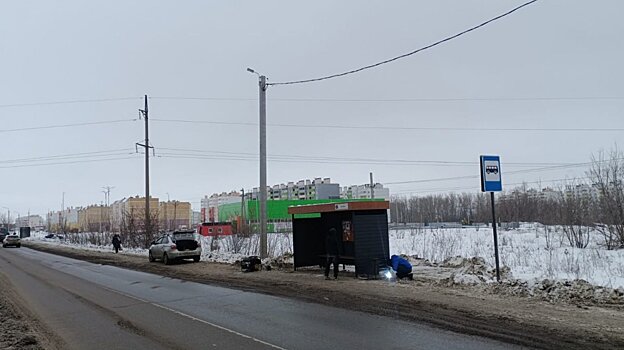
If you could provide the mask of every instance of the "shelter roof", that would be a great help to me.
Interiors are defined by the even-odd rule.
[[[305,214],[331,212],[348,211],[382,210],[389,209],[389,201],[355,201],[353,202],[330,203],[293,206],[288,207],[288,214]]]

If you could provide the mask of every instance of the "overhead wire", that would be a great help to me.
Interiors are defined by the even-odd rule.
[[[7,168],[13,168],[36,167],[42,166],[61,165],[71,164],[84,163],[101,162],[110,161],[121,160],[132,159],[136,159],[139,157],[116,157],[114,158],[96,159],[78,160],[66,162],[54,162],[50,163],[30,164],[14,165],[4,166],[0,166],[0,168],[6,169]]]
[[[308,83],[331,79],[348,75],[380,66],[415,54],[434,47],[478,29],[513,13],[527,6],[536,2],[538,0],[531,0],[504,13],[479,24],[463,31],[440,40],[428,45],[404,54],[376,63],[344,72],[316,78],[283,82],[267,83],[268,86],[288,85]]]
[[[624,128],[529,128],[525,127],[519,128],[467,127],[421,127],[399,126],[374,126],[352,125],[311,124],[294,124],[272,123],[267,123],[267,126],[274,127],[307,128],[342,129],[358,129],[381,130],[409,130],[432,131],[454,131],[485,132],[497,131],[514,132],[522,131],[525,132],[619,132],[624,131]],[[258,127],[258,123],[252,122],[235,122],[217,121],[199,120],[150,118],[150,121],[157,122],[183,123],[200,124],[227,125],[250,126]]]
[[[138,119],[124,119],[103,121],[87,122],[76,123],[66,124],[62,124],[42,126],[30,127],[19,128],[9,129],[0,129],[0,133],[6,133],[15,132],[36,130],[47,129],[61,128],[74,127],[96,125],[111,124],[137,121]]]
[[[0,108],[19,107],[31,106],[54,105],[70,104],[87,103],[111,102],[116,101],[120,101],[140,99],[144,97],[121,97],[119,98],[113,98],[91,99],[80,99],[72,100],[50,101],[38,102],[22,103],[4,104],[0,104]]]
[[[473,186],[446,187],[422,190],[423,189],[407,190],[395,191],[394,194],[402,194],[411,193],[409,194],[418,193],[429,193],[447,191],[451,191],[468,190],[473,189],[480,192],[479,185]],[[580,180],[589,179],[589,177],[583,176],[585,177],[565,178],[546,180],[526,181],[511,183],[506,183],[505,186],[518,186],[526,184],[552,183],[559,182]]]
[[[344,102],[348,103],[363,102],[372,102],[376,103],[381,102],[499,102],[506,101],[510,102],[533,101],[591,101],[614,100],[624,100],[623,96],[547,96],[545,97],[476,97],[422,98],[282,98],[268,97],[267,100],[273,102]],[[233,101],[256,102],[258,98],[230,97],[185,97],[182,96],[178,97],[149,97],[150,100],[172,100],[219,101]]]
[[[419,160],[366,158],[342,157],[320,156],[298,155],[292,154],[288,155],[280,154],[268,154],[269,159],[288,160],[297,160],[306,162],[311,160],[335,162],[343,163],[346,162],[363,162],[384,163],[388,162],[393,163],[411,165],[429,165],[452,166],[474,166],[475,161],[456,161],[434,160]],[[225,156],[215,156],[210,153],[247,157],[244,159],[257,160],[258,153],[217,151],[213,150],[208,151],[193,149],[159,147],[160,150],[173,151],[178,153],[163,153],[169,155],[177,155],[205,157],[212,157],[219,158]],[[559,166],[572,165],[577,163],[552,163],[530,162],[507,162],[506,165],[511,166],[532,166],[555,165]]]
[[[133,149],[129,148],[125,148],[121,149],[105,150],[101,151],[85,152],[56,155],[35,157],[15,159],[0,160],[0,164],[13,163],[36,162],[55,160],[64,159],[81,158],[90,157],[101,157],[115,155],[121,155],[135,153]]]

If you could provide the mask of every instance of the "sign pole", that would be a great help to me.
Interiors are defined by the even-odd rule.
[[[496,223],[497,224],[495,209],[495,196],[493,192],[502,191],[502,185],[500,163],[500,156],[482,155],[480,158],[481,182],[481,188],[482,192],[490,192],[492,211],[492,223],[494,243],[495,256],[496,272],[497,282],[500,282],[499,253],[498,250],[498,243]]]
[[[490,192],[491,196],[492,216],[492,224],[493,230],[494,244],[495,254],[496,272],[497,282],[500,282],[499,258],[498,246],[497,231],[496,224],[495,205],[494,198],[495,200],[494,192]]]

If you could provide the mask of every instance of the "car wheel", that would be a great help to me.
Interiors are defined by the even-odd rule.
[[[199,262],[200,260],[200,256],[194,256],[193,259],[194,262]]]
[[[171,263],[170,259],[169,259],[167,254],[165,253],[163,256],[163,263],[166,265],[170,265]]]
[[[148,256],[149,262],[154,262],[155,260],[150,250]]]
[[[20,248],[21,246],[21,244],[19,244],[15,247]]]
[[[7,245],[3,244],[3,248],[6,248],[6,246]]]

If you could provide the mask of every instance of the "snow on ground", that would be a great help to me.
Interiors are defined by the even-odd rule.
[[[532,282],[545,279],[562,280],[582,279],[595,285],[613,288],[624,287],[624,250],[607,250],[600,245],[601,241],[597,233],[592,232],[589,246],[583,249],[571,247],[560,227],[535,224],[522,224],[519,229],[505,230],[498,230],[500,265],[510,269],[511,277]],[[476,227],[437,229],[420,228],[392,230],[390,234],[390,254],[401,254],[420,257],[435,263],[440,263],[457,256],[465,258],[482,257],[490,267],[495,265],[493,235],[491,227]]]
[[[500,262],[503,280],[525,281],[529,287],[542,283],[546,279],[555,281],[584,280],[594,285],[612,288],[624,288],[624,250],[606,250],[600,244],[600,238],[597,233],[592,233],[589,246],[583,249],[571,248],[560,227],[535,224],[524,224],[516,229],[498,231]],[[413,262],[415,275],[436,276],[440,279],[451,277],[455,283],[464,284],[489,283],[494,281],[493,266],[495,266],[492,228],[482,226],[457,228],[429,228],[421,227],[391,229],[389,236],[390,254],[404,254]],[[258,254],[259,240],[258,234],[245,238],[237,236],[218,237],[201,237],[202,260],[233,264],[245,257]],[[49,243],[100,251],[112,251],[109,237],[104,234],[88,234],[88,239],[74,239],[75,243],[70,243],[67,239],[45,238],[45,232],[34,232],[31,238]],[[273,233],[268,235],[268,254],[281,263],[292,264],[292,235],[285,233]],[[124,247],[121,253],[147,256],[147,249]]]

